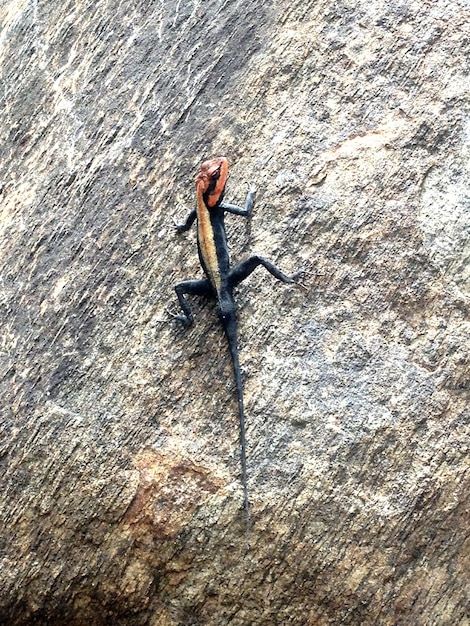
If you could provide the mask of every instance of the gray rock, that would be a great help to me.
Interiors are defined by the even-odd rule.
[[[0,622],[10,625],[260,625],[463,626],[469,623],[469,269],[469,4],[461,0],[385,2],[129,2],[5,1],[0,9],[1,108],[0,179],[1,428],[0,433]],[[249,484],[253,524],[250,550],[245,547],[236,404],[227,349],[212,306],[195,302],[196,325],[185,331],[168,318],[166,310],[177,308],[172,286],[181,279],[201,276],[193,233],[178,237],[172,224],[194,206],[194,176],[202,159],[225,154],[232,164],[226,200],[241,203],[249,180],[260,188],[252,221],[227,217],[233,260],[261,252],[288,272],[304,266],[303,288],[281,285],[260,269],[238,289],[241,361],[245,379]]]

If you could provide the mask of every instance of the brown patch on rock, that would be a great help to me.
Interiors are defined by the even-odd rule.
[[[154,536],[163,538],[174,535],[186,524],[189,516],[207,499],[208,495],[214,494],[224,483],[220,478],[209,474],[209,468],[197,464],[173,450],[164,452],[146,449],[139,453],[135,460],[140,476],[138,490],[122,521],[135,534],[144,534],[148,531]]]

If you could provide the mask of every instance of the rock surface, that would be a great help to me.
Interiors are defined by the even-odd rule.
[[[0,7],[1,110],[0,175],[1,358],[0,623],[22,625],[362,625],[464,626],[469,624],[469,457],[470,131],[468,70],[470,7],[465,0],[389,2],[374,0],[148,2],[6,0]],[[227,200],[241,203],[251,179],[260,188],[252,221],[228,217],[231,250],[236,261],[256,250],[288,271],[305,267],[304,288],[281,285],[259,270],[238,289],[241,358],[246,390],[249,483],[253,522],[250,551],[245,548],[236,405],[226,346],[211,305],[195,302],[196,325],[186,331],[167,319],[166,308],[176,308],[172,285],[181,279],[201,276],[193,234],[176,236],[172,219],[183,218],[194,203],[194,175],[201,160],[224,153],[232,163]]]

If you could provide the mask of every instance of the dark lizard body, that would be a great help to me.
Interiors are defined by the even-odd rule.
[[[175,290],[184,315],[173,315],[176,319],[189,326],[193,321],[192,311],[184,295],[197,295],[215,299],[218,316],[224,329],[230,351],[235,379],[239,411],[242,475],[247,534],[249,539],[250,516],[247,483],[246,444],[243,393],[237,337],[236,307],[232,290],[261,264],[276,278],[286,283],[293,283],[300,273],[286,275],[273,264],[262,257],[254,255],[231,269],[224,222],[225,212],[249,217],[253,208],[256,190],[251,184],[243,208],[223,202],[228,166],[227,158],[220,157],[210,161],[204,162],[196,179],[197,199],[197,207],[191,211],[185,223],[177,226],[178,232],[188,231],[196,219],[198,228],[198,251],[201,264],[207,278],[200,280],[189,280],[176,284]]]

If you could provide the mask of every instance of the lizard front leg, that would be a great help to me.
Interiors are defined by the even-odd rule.
[[[177,232],[180,233],[184,232],[189,230],[196,219],[197,215],[196,209],[193,209],[188,215],[188,216],[185,222],[181,224],[177,223],[173,217],[173,219]]]
[[[221,202],[219,205],[219,207],[226,211],[234,214],[243,216],[248,217],[250,216],[254,205],[256,193],[256,186],[252,183],[251,183],[245,200],[244,207],[242,208],[232,204]]]

